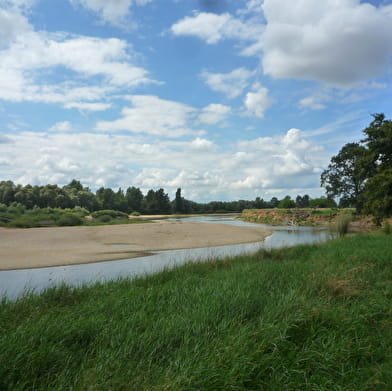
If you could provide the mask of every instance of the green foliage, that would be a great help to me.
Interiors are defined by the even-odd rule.
[[[336,202],[333,199],[324,197],[320,197],[320,198],[311,199],[309,202],[309,207],[312,208],[336,208],[337,206]]]
[[[325,187],[329,197],[340,197],[340,206],[355,206],[359,212],[364,209],[365,213],[373,214],[377,222],[381,222],[382,218],[392,216],[392,120],[386,120],[384,114],[374,114],[372,122],[363,131],[366,137],[360,143],[350,143],[345,145],[338,154],[331,159],[331,163],[321,176],[321,185]]]
[[[287,196],[279,203],[278,208],[285,209],[295,208],[296,206],[296,205],[295,201],[291,200],[290,196]]]
[[[111,216],[107,214],[103,214],[96,217],[99,222],[108,222],[112,221],[112,216]]]
[[[388,391],[392,383],[391,330],[392,315],[390,301],[392,297],[390,257],[392,250],[392,241],[383,235],[364,235],[336,240],[319,246],[303,246],[277,251],[262,251],[256,255],[189,265],[132,281],[122,280],[88,287],[51,289],[40,296],[28,296],[14,303],[4,301],[0,305],[0,389],[6,391],[39,390],[171,390],[204,391],[249,390]]]
[[[67,213],[69,214],[64,214],[57,219],[57,225],[62,226],[75,226],[82,225],[83,223],[83,219],[77,215],[72,213]]]
[[[349,143],[342,148],[337,155],[332,157],[331,162],[326,170],[321,175],[321,186],[325,187],[328,198],[338,197],[342,199],[344,206],[359,206],[359,198],[363,191],[366,177],[363,167],[363,163],[367,153],[366,148],[356,143]]]
[[[382,218],[392,216],[392,169],[386,169],[380,171],[371,178],[367,182],[364,194],[364,211],[374,216],[377,222],[381,222]]]
[[[337,218],[332,227],[334,232],[340,237],[342,237],[348,234],[350,228],[350,224],[353,218],[349,215],[342,215]]]
[[[387,235],[390,235],[392,232],[392,227],[388,220],[385,220],[383,225],[382,228],[382,232]]]
[[[92,217],[97,218],[104,215],[106,216],[110,216],[112,218],[128,218],[128,217],[127,213],[115,210],[101,210],[91,213]]]

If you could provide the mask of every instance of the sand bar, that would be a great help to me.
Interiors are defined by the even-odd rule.
[[[263,228],[257,227],[243,227],[220,224],[185,222],[172,222],[160,221],[155,223],[99,226],[33,228],[29,229],[16,229],[0,228],[0,270],[7,270],[65,265],[86,263],[124,259],[147,255],[151,251],[206,247],[262,241],[271,232]]]

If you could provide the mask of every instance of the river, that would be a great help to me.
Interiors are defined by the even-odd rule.
[[[310,227],[281,227],[262,225],[274,232],[261,242],[214,247],[165,251],[155,252],[150,256],[114,261],[75,265],[28,269],[0,271],[0,296],[14,301],[28,292],[38,293],[48,288],[64,283],[71,286],[77,286],[90,283],[107,281],[125,277],[136,277],[159,272],[166,268],[170,268],[190,262],[205,261],[212,259],[223,259],[230,256],[250,254],[254,253],[261,249],[273,249],[302,244],[308,244],[322,242],[328,240],[332,235],[326,230],[315,229]],[[242,226],[253,226],[255,223],[249,223],[238,220],[231,216],[199,216],[177,219],[171,217],[170,221],[191,221],[205,223],[221,223]]]

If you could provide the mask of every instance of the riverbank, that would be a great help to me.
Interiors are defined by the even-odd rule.
[[[275,208],[273,209],[246,209],[240,214],[240,219],[245,221],[271,225],[305,226],[316,227],[332,227],[339,223],[342,219],[348,219],[351,221],[350,226],[352,232],[368,232],[376,230],[377,227],[372,216],[363,216],[355,214],[355,209],[349,208],[337,209],[339,208],[303,208],[281,209]]]
[[[321,245],[301,246],[222,261],[190,265],[132,281],[127,280],[74,289],[63,287],[51,290],[39,296],[29,296],[12,303],[0,303],[0,389],[5,391],[40,390],[161,390],[216,391],[232,389],[239,390],[332,390],[350,391],[389,390],[392,379],[392,313],[390,303],[392,296],[391,237],[384,235],[360,235],[331,241]]]
[[[22,269],[30,268],[77,264],[124,259],[147,255],[151,251],[218,246],[232,244],[247,243],[261,241],[270,234],[270,231],[259,227],[241,227],[219,224],[157,221],[147,224],[114,225],[100,226],[60,227],[21,229],[14,229],[0,228],[0,270]]]

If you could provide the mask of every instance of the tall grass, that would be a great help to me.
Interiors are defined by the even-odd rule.
[[[352,220],[352,216],[345,214],[347,215],[342,215],[338,217],[332,226],[332,231],[336,233],[339,237],[342,237],[348,234]]]
[[[392,241],[385,235],[363,235],[335,240],[322,245],[302,246],[272,252],[262,251],[254,256],[190,265],[132,281],[124,280],[89,287],[52,289],[39,296],[28,296],[15,303],[3,301],[0,307],[0,389],[5,391],[36,390],[212,390],[277,390],[352,391],[389,390],[392,383],[392,307],[392,270],[391,265]]]

